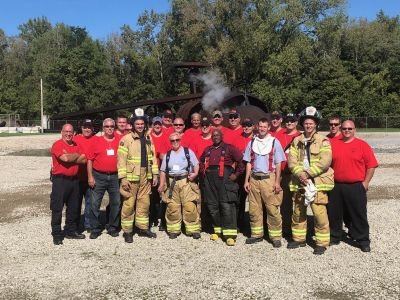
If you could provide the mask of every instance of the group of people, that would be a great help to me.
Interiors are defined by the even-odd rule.
[[[160,231],[166,231],[170,239],[175,239],[183,232],[194,239],[201,239],[201,231],[210,231],[213,242],[221,239],[229,246],[235,245],[238,232],[245,224],[245,205],[248,198],[250,233],[245,244],[253,244],[263,241],[265,234],[275,249],[281,247],[282,236],[289,239],[287,248],[291,249],[306,246],[307,230],[307,207],[310,206],[314,216],[315,238],[314,254],[323,254],[329,246],[338,244],[344,239],[343,222],[348,229],[348,238],[352,240],[365,252],[370,252],[369,227],[367,217],[367,192],[369,183],[378,164],[370,146],[362,140],[355,137],[355,123],[350,120],[341,121],[337,116],[329,118],[330,133],[326,137],[317,132],[321,116],[314,107],[307,107],[298,115],[290,113],[284,117],[277,111],[255,122],[248,118],[242,120],[239,112],[232,108],[228,114],[229,127],[222,126],[224,114],[216,109],[208,118],[195,112],[190,119],[191,128],[185,130],[185,120],[173,116],[172,111],[166,110],[161,117],[148,118],[142,109],[137,109],[131,119],[121,116],[115,120],[108,118],[103,121],[103,135],[93,135],[93,123],[87,119],[82,126],[82,134],[75,135],[71,124],[64,125],[61,132],[62,138],[54,143],[51,151],[53,160],[52,173],[53,182],[51,200],[53,241],[56,246],[62,244],[64,238],[85,239],[79,228],[82,202],[85,198],[84,227],[90,234],[89,239],[96,239],[102,234],[103,226],[100,221],[100,208],[105,192],[110,196],[105,228],[110,236],[117,237],[121,228],[125,242],[132,243],[134,233],[151,238],[157,238],[152,226],[159,226]],[[61,229],[61,217],[64,204],[66,208],[65,228]],[[297,130],[298,124],[303,128],[303,133]]]

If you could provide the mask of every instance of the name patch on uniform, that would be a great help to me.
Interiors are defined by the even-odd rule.
[[[107,149],[107,156],[114,156],[114,149]]]

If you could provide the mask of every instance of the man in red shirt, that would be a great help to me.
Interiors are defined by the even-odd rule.
[[[243,131],[243,129],[240,122],[241,122],[240,115],[236,110],[231,110],[229,113],[229,130],[227,130],[224,136],[224,142],[228,143],[229,144],[236,145],[237,141],[240,137]]]
[[[221,131],[224,136],[229,130],[229,129],[222,125],[223,120],[223,115],[221,111],[217,110],[216,110],[211,113],[212,118],[212,123],[211,132],[216,129],[222,130]]]
[[[253,121],[249,118],[246,118],[242,123],[243,132],[240,134],[237,140],[235,140],[233,145],[237,147],[240,151],[243,155],[244,153],[248,143],[250,142],[254,135],[254,125]]]
[[[154,145],[156,154],[158,167],[161,167],[161,162],[165,154],[168,152],[170,143],[169,142],[169,136],[162,129],[162,118],[157,116],[152,119],[152,128],[150,132],[150,135]],[[159,231],[165,231],[165,210],[166,208],[165,203],[161,202],[160,196],[157,190],[158,186],[151,186],[152,192],[150,198],[150,225],[154,224],[154,226],[158,226],[158,219],[162,220],[161,221],[159,227]]]
[[[120,137],[119,139],[123,137],[123,136],[129,132],[128,127],[127,129],[128,122],[128,118],[124,116],[118,116],[116,122],[117,128],[115,131],[115,135]]]
[[[281,181],[281,185],[283,192],[283,198],[281,207],[282,221],[282,226],[283,236],[290,237],[291,235],[291,226],[293,210],[293,206],[292,193],[289,187],[291,177],[291,173],[287,165],[289,150],[291,143],[295,137],[301,135],[301,132],[297,130],[298,118],[294,113],[288,113],[285,118],[285,125],[286,129],[283,133],[279,135],[281,144],[286,156],[286,161],[281,162],[282,177]]]
[[[201,119],[201,130],[202,134],[197,139],[192,142],[191,150],[195,153],[196,157],[199,159],[202,154],[204,151],[204,149],[213,144],[213,142],[211,138],[211,123],[209,119],[205,117]]]
[[[88,183],[92,190],[92,201],[90,215],[91,232],[90,239],[95,239],[101,234],[102,230],[99,218],[100,214],[100,208],[104,194],[107,190],[109,197],[109,201],[110,211],[108,224],[106,226],[107,231],[110,236],[115,237],[119,236],[120,214],[120,200],[119,185],[117,167],[117,152],[120,139],[114,135],[115,121],[110,118],[106,118],[103,122],[103,127],[104,135],[96,138],[92,145],[91,150],[88,155],[87,169],[88,171]]]
[[[274,137],[278,139],[281,144],[282,144],[282,135],[285,133],[286,129],[282,128],[282,123],[283,121],[282,114],[277,111],[273,111],[271,114],[271,128],[269,133]]]
[[[202,133],[200,124],[201,122],[201,115],[198,113],[193,113],[191,116],[191,121],[192,127],[187,129],[185,133],[181,142],[181,144],[193,150],[192,147],[192,143],[199,138],[199,137]]]
[[[174,128],[172,123],[173,117],[174,117],[172,112],[170,109],[166,109],[163,114],[162,117],[162,124],[163,132],[165,132],[167,136],[168,138],[170,134],[174,132]]]
[[[332,140],[337,140],[342,138],[342,134],[340,130],[341,125],[341,121],[339,116],[333,116],[329,118],[329,133],[327,136],[331,141],[332,143]]]
[[[62,138],[54,143],[51,149],[52,159],[52,190],[50,198],[50,208],[52,212],[51,222],[53,241],[54,245],[59,245],[63,244],[64,233],[66,238],[73,239],[84,239],[86,236],[77,232],[79,223],[80,209],[78,198],[79,194],[79,182],[77,176],[79,168],[77,164],[82,164],[86,163],[86,157],[82,152],[81,148],[73,141],[73,136],[74,130],[72,124],[65,124],[62,128],[61,132]],[[66,206],[66,217],[64,231],[63,233],[61,229],[62,214],[64,202]]]
[[[87,164],[80,164],[78,173],[79,185],[79,208],[82,205],[83,197],[85,198],[84,219],[84,229],[90,232],[90,223],[89,219],[91,202],[90,200],[91,192],[88,183]],[[94,136],[93,125],[91,119],[86,119],[81,127],[82,134],[74,135],[73,141],[77,143],[81,148],[83,152],[87,156]]]
[[[349,235],[357,242],[363,252],[370,252],[369,226],[367,218],[367,193],[370,181],[373,176],[378,163],[370,146],[364,141],[355,137],[356,128],[354,122],[350,120],[346,120],[342,124],[341,128],[343,136],[342,140],[337,140],[332,143],[332,167],[334,171],[335,186],[330,194],[328,208],[328,212],[332,245],[339,244],[342,238],[343,211],[347,211],[350,221]]]

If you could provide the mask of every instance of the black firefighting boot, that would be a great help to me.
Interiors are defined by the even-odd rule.
[[[301,242],[295,241],[290,241],[287,246],[288,249],[295,249],[300,247],[304,247],[306,246],[306,242],[305,241]]]
[[[157,237],[156,233],[154,233],[149,229],[138,229],[138,235],[144,237],[152,238],[156,238]]]
[[[316,246],[314,249],[314,250],[313,254],[317,255],[321,255],[324,254],[327,248],[322,246]]]
[[[133,233],[123,233],[123,236],[126,243],[133,243]]]
[[[263,240],[263,238],[261,237],[258,238],[254,237],[249,237],[251,238],[247,238],[245,242],[247,244],[254,244],[260,242],[264,241]]]

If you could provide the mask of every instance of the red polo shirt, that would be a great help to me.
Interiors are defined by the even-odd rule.
[[[88,159],[93,161],[93,169],[102,172],[117,172],[117,152],[119,144],[120,139],[116,136],[112,141],[108,141],[102,136],[96,136],[93,140],[92,146],[88,154]]]
[[[223,138],[223,140],[224,142],[229,144],[236,145],[237,142],[243,132],[243,128],[240,126],[234,129],[226,128],[228,129],[225,134]]]
[[[232,143],[243,155],[244,153],[246,148],[249,142],[251,141],[252,137],[246,137],[241,134],[234,143]]]
[[[335,140],[339,140],[342,139],[343,136],[341,132],[338,132],[340,133],[336,136],[333,136],[330,134],[327,135],[328,138],[331,142]]]
[[[51,149],[52,159],[52,173],[53,175],[76,176],[78,172],[79,166],[78,164],[69,162],[63,162],[59,157],[66,153],[69,154],[77,153],[82,154],[82,150],[80,146],[74,142],[70,145],[66,143],[62,138],[54,143]]]
[[[73,141],[77,143],[81,148],[83,153],[87,156],[91,146],[92,141],[94,136],[86,137],[81,134],[74,136]],[[87,172],[87,164],[79,164],[78,178],[82,181],[87,181],[88,177]]]
[[[286,156],[286,161],[281,162],[281,170],[285,171],[286,173],[290,172],[290,171],[287,166],[287,162],[289,151],[289,147],[288,147],[295,137],[296,137],[302,134],[301,133],[300,131],[297,131],[293,134],[289,135],[286,131],[282,134],[279,134],[279,138],[277,138],[281,144]]]
[[[364,181],[367,169],[375,168],[379,165],[370,146],[363,140],[356,138],[349,143],[345,143],[341,140],[336,140],[332,141],[332,167],[334,171],[334,178],[336,182],[347,183],[351,183]]]
[[[192,150],[195,154],[198,159],[199,159],[202,154],[207,147],[212,145],[213,143],[212,139],[211,138],[205,139],[201,136],[200,136],[191,144],[191,148]]]
[[[199,138],[202,134],[201,128],[197,129],[189,128],[184,132],[184,136],[182,138],[181,144],[184,145],[185,145],[193,150],[192,147],[191,148],[193,142]]]
[[[171,134],[175,131],[173,125],[172,125],[169,127],[162,126],[162,132],[165,133],[167,138],[169,139],[170,134]]]
[[[158,136],[154,135],[154,132],[152,131],[151,130],[150,135],[151,137],[155,148],[158,166],[160,166],[161,162],[160,158],[160,154],[165,154],[170,148],[170,144],[169,139],[165,133],[163,132]]]

